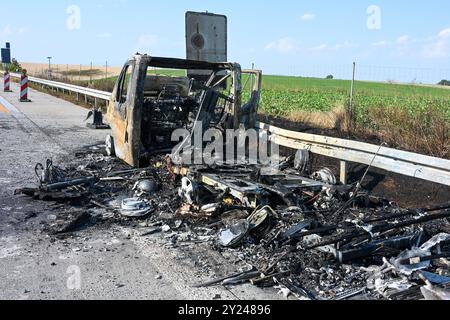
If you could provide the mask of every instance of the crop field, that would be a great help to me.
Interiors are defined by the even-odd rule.
[[[354,95],[354,135],[364,140],[367,135],[387,143],[393,147],[444,158],[450,158],[450,89],[446,87],[368,82],[356,81]],[[313,126],[328,129],[345,130],[345,120],[349,104],[351,81],[309,78],[274,76],[264,76],[261,106],[261,112],[271,116],[275,116],[298,122],[308,123]]]
[[[354,93],[354,113],[355,135],[364,140],[366,136],[371,136],[388,143],[393,147],[450,159],[450,87],[430,86],[422,85],[356,81]],[[348,122],[348,110],[350,95],[351,81],[343,80],[269,75],[264,75],[260,110],[261,114],[308,124],[314,127],[341,131],[346,129]],[[94,80],[90,86],[102,90],[111,91],[116,81],[116,77],[106,79]],[[179,70],[151,70],[148,74],[161,74],[169,76],[184,76],[186,72]],[[244,101],[250,96],[250,87],[248,79],[244,76],[242,82],[245,86],[243,94]]]
[[[275,76],[264,76],[262,100],[262,111],[272,115],[288,117],[297,111],[318,112],[328,112],[340,106],[347,106],[349,102],[351,82],[344,80],[333,80],[310,78]],[[358,121],[367,121],[364,116],[370,108],[375,107],[397,108],[407,110],[414,114],[422,111],[432,106],[450,119],[450,90],[446,88],[428,87],[427,86],[364,82],[356,81],[355,86],[354,106],[358,116]]]
[[[261,101],[261,111],[269,115],[284,117],[290,117],[299,111],[312,112],[330,112],[336,108],[349,106],[351,81],[313,78],[267,75],[263,75],[263,89]],[[354,105],[358,123],[368,124],[371,120],[367,117],[371,108],[392,108],[408,111],[411,115],[418,114],[425,111],[431,107],[440,113],[450,121],[450,88],[433,86],[397,84],[356,81],[355,86]],[[93,86],[101,90],[111,91],[118,77],[113,78],[94,80]],[[169,76],[182,76],[186,73],[181,70],[151,70],[149,74],[163,74]],[[249,95],[244,88],[244,98]],[[244,76],[243,83],[248,83]]]
[[[263,90],[260,110],[270,115],[289,117],[298,111],[315,112],[328,112],[338,107],[347,106],[349,103],[351,80],[340,80],[270,75],[263,75]],[[367,122],[366,115],[368,110],[373,107],[382,107],[408,110],[412,115],[422,112],[431,106],[440,112],[450,120],[450,88],[430,86],[356,81],[355,88],[354,104],[358,117],[358,121]],[[164,70],[163,74],[170,76],[180,76],[185,75],[184,71],[178,70]],[[158,70],[150,73],[158,73],[162,71]],[[244,76],[243,83],[248,82]]]
[[[288,117],[297,111],[318,112],[328,112],[337,107],[349,105],[351,81],[347,80],[335,80],[315,78],[263,75],[263,89],[261,105],[261,110],[267,114]],[[356,81],[354,101],[356,110],[363,114],[372,107],[383,107],[409,109],[412,114],[428,108],[432,106],[439,110],[450,119],[450,88],[433,86],[397,84]],[[116,77],[105,79],[94,80],[94,87],[110,91],[116,80]],[[181,70],[151,70],[148,74],[161,74],[169,76],[184,76],[185,72]],[[244,76],[243,83],[248,83]]]

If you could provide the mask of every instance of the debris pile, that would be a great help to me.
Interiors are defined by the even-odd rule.
[[[291,295],[301,299],[328,299],[339,300],[355,298],[363,299],[450,299],[450,204],[418,209],[403,209],[393,203],[362,190],[360,185],[338,185],[332,171],[325,168],[307,176],[298,168],[305,168],[304,164],[285,162],[280,171],[269,173],[257,166],[223,166],[178,168],[171,163],[170,158],[154,157],[149,167],[142,169],[134,169],[114,158],[108,157],[101,148],[91,148],[78,153],[72,165],[64,170],[53,166],[52,161],[48,161],[46,167],[38,164],[35,169],[40,187],[17,190],[15,194],[24,194],[40,200],[60,201],[71,212],[82,212],[67,226],[60,227],[54,233],[74,231],[80,221],[86,221],[86,212],[97,221],[125,222],[138,219],[146,222],[147,229],[141,236],[171,231],[171,236],[166,238],[174,245],[178,242],[206,243],[226,257],[232,256],[249,266],[247,270],[195,285],[199,287],[216,285],[233,286],[248,282],[260,287],[274,287],[287,296]]]

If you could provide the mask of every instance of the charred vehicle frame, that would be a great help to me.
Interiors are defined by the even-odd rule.
[[[192,131],[195,123],[201,123],[204,131],[212,127],[223,130],[227,129],[254,128],[257,120],[257,114],[261,92],[262,72],[255,70],[241,70],[241,66],[236,63],[213,63],[180,59],[153,57],[146,55],[137,54],[126,62],[113,91],[109,105],[106,118],[112,129],[113,135],[108,137],[107,141],[108,151],[132,166],[139,167],[147,165],[150,157],[157,154],[168,153],[179,143],[170,140],[173,130],[184,128]],[[185,77],[172,77],[149,74],[149,68],[187,70],[207,70],[212,72],[206,81]],[[247,83],[252,76],[248,102],[243,104],[243,94],[242,77],[244,73],[247,77]]]

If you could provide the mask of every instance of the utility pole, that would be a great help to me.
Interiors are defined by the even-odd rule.
[[[48,74],[48,78],[51,79],[51,61],[52,57],[47,57],[48,61],[49,61]]]
[[[254,75],[252,74],[250,75],[251,79],[251,86],[250,91],[252,91],[254,86]],[[255,68],[255,64],[253,62],[252,64],[252,70],[256,69]]]
[[[90,70],[90,84],[92,84],[92,74],[93,68],[93,64],[91,61]]]
[[[108,77],[108,61],[106,61],[106,66],[105,79],[109,78]]]

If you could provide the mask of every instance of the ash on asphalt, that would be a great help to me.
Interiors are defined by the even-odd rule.
[[[171,172],[166,157],[154,157],[147,168],[135,169],[114,158],[108,157],[100,150],[90,148],[76,152],[76,158],[63,170],[67,180],[96,176],[96,183],[82,183],[68,188],[53,201],[46,204],[50,212],[58,212],[40,229],[55,241],[61,241],[87,229],[102,232],[116,226],[137,230],[143,238],[150,237],[156,239],[161,246],[173,250],[179,264],[194,269],[198,279],[219,279],[203,286],[217,285],[232,286],[250,283],[262,288],[276,288],[287,296],[291,295],[301,299],[344,299],[357,297],[367,299],[414,299],[421,295],[421,290],[429,290],[441,296],[446,296],[440,290],[448,290],[426,280],[420,272],[425,270],[443,280],[450,276],[447,252],[450,239],[450,225],[448,220],[450,204],[422,209],[404,209],[386,199],[358,191],[352,192],[354,186],[332,186],[325,184],[320,188],[285,193],[286,197],[282,199],[277,185],[267,187],[261,195],[270,207],[262,206],[253,211],[245,204],[232,197],[229,191],[220,192],[204,185],[196,185],[187,195],[185,190],[179,191],[180,182]],[[234,168],[241,177],[243,173],[255,178],[254,182],[266,187],[271,183],[256,173],[257,168]],[[428,255],[434,256],[429,263],[423,263],[415,268],[403,265],[405,258],[423,258]],[[124,199],[133,199],[136,209],[124,209]],[[152,190],[139,187],[141,181],[151,181]],[[34,198],[42,198],[42,189],[35,189]],[[45,193],[46,199],[51,198],[52,194]],[[141,215],[130,218],[130,213]],[[420,246],[428,248],[415,251]],[[422,223],[416,221],[425,218]]]

